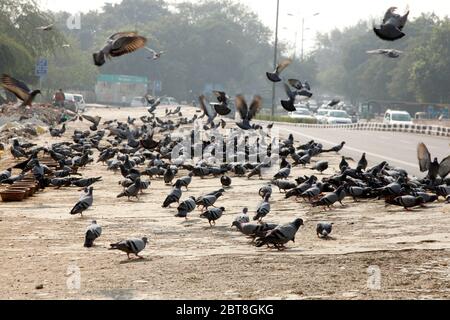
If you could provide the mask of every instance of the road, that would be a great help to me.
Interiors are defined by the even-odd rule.
[[[296,127],[288,124],[284,125],[277,125],[282,135],[293,133],[296,139],[303,138],[300,142],[306,142],[312,139],[323,144],[325,148],[336,145],[346,140],[346,145],[341,152],[342,155],[353,158],[357,161],[360,159],[362,153],[366,152],[370,165],[374,165],[384,160],[388,161],[390,165],[401,167],[405,169],[411,174],[418,176],[423,176],[418,168],[417,155],[417,146],[420,142],[424,142],[429,149],[432,157],[437,157],[441,160],[450,154],[450,139],[447,137],[437,137],[433,136],[404,133],[390,132],[366,131],[360,131],[337,129],[303,128]]]

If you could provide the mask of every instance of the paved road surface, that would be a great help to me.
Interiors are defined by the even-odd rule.
[[[431,153],[432,157],[437,157],[440,161],[450,154],[450,139],[447,137],[438,137],[405,133],[369,131],[359,131],[335,129],[301,128],[287,124],[285,125],[278,125],[282,135],[293,132],[295,139],[304,138],[302,142],[306,142],[312,139],[323,144],[325,148],[336,145],[343,141],[347,142],[346,146],[340,154],[351,157],[357,161],[360,159],[362,153],[366,152],[369,163],[372,165],[379,163],[384,160],[388,161],[390,165],[402,167],[412,174],[422,176],[419,170],[416,151],[418,143],[423,142],[427,145]]]

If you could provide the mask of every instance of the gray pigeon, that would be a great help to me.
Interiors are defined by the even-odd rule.
[[[185,201],[181,203],[177,209],[178,210],[178,214],[174,216],[177,217],[186,218],[187,220],[187,215],[196,209],[196,201],[195,197],[191,197]]]
[[[319,223],[316,228],[316,232],[319,238],[321,237],[324,238],[329,238],[327,237],[331,234],[333,226],[333,223]]]
[[[139,256],[139,253],[144,250],[146,246],[148,243],[148,238],[144,237],[140,239],[136,238],[122,241],[109,245],[112,247],[108,250],[119,250],[125,252],[127,255],[128,259],[131,259],[129,254],[133,254],[137,257],[143,259],[143,257]]]
[[[85,236],[85,240],[84,247],[88,248],[92,247],[95,240],[101,236],[102,231],[102,227],[94,220],[90,226],[87,229]]]
[[[92,206],[93,202],[93,192],[94,188],[91,186],[88,190],[87,194],[84,192],[77,203],[73,208],[70,213],[71,215],[80,214],[82,215],[84,211],[85,211],[90,207]]]
[[[244,208],[242,213],[236,216],[234,220],[234,222],[245,223],[249,223],[250,221],[250,219],[248,213],[248,208]]]
[[[224,212],[226,211],[224,207],[220,207],[222,208],[214,208],[206,211],[199,216],[202,218],[208,219],[209,223],[211,227],[217,223],[215,221],[221,218]]]
[[[104,48],[97,53],[93,53],[94,62],[96,66],[101,66],[106,63],[106,58],[117,57],[133,52],[139,49],[144,47],[147,41],[145,37],[140,36],[135,32],[121,32],[113,34],[109,37]]]
[[[170,207],[171,204],[175,203],[179,203],[180,200],[183,192],[182,193],[181,187],[181,183],[177,181],[174,188],[171,192],[166,198],[162,206],[163,208],[167,208]]]
[[[270,213],[271,207],[269,200],[271,196],[272,195],[268,194],[265,197],[264,202],[258,207],[256,216],[252,219],[255,221],[260,221]]]
[[[409,14],[409,10],[404,14],[406,15],[401,16],[395,12],[397,8],[395,7],[391,7],[386,11],[382,24],[378,27],[374,26],[373,29],[375,33],[380,39],[388,41],[394,41],[403,38],[406,34],[402,31],[407,21]]]
[[[140,178],[137,178],[134,183],[121,193],[118,196],[117,194],[117,198],[128,197],[128,200],[133,197],[139,199],[138,195],[141,190],[141,182]]]
[[[295,242],[295,236],[299,229],[304,223],[302,219],[296,219],[294,222],[284,225],[279,226],[276,228],[268,232],[265,236],[260,238],[256,240],[256,247],[261,247],[265,245],[273,245],[280,251],[285,249],[285,245],[290,241]]]

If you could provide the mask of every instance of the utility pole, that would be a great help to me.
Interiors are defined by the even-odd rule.
[[[305,22],[305,18],[302,18],[302,32],[301,49],[301,62],[305,61],[304,60],[304,36]]]
[[[279,17],[279,12],[280,0],[277,0],[276,24],[275,36],[274,53],[274,70],[275,70],[277,66],[278,52],[278,37]],[[277,84],[273,83],[272,94],[272,109],[271,113],[272,119],[275,115],[276,103],[276,85]]]

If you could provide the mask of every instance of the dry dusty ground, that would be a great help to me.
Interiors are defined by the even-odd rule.
[[[264,248],[258,249],[248,244],[248,240],[230,228],[233,218],[246,205],[253,213],[260,201],[257,192],[264,181],[233,178],[233,186],[217,204],[227,207],[227,213],[213,229],[195,212],[188,222],[174,218],[175,209],[162,209],[161,205],[170,188],[161,181],[153,180],[151,188],[136,203],[114,197],[122,190],[118,183],[120,175],[108,172],[103,165],[94,164],[81,171],[86,176],[103,176],[103,182],[95,184],[94,205],[83,218],[70,216],[69,211],[79,198],[79,191],[73,188],[57,190],[49,189],[22,203],[0,203],[0,299],[273,299],[397,299],[401,298],[426,299],[450,299],[450,206],[440,203],[412,212],[394,208],[385,208],[383,203],[374,201],[355,203],[347,199],[345,208],[337,207],[333,212],[322,212],[303,203],[287,200],[277,191],[272,202],[272,212],[266,221],[281,223],[293,221],[294,217],[302,217],[307,222],[299,233],[295,244],[290,243],[287,252],[275,252]],[[150,244],[143,253],[146,259],[128,262],[125,254],[107,250],[109,243],[132,237],[150,236]],[[194,179],[189,192],[184,192],[183,197],[198,196],[221,187],[218,179]],[[103,234],[93,249],[85,249],[83,245],[84,231],[93,218],[103,226]],[[101,113],[104,119],[118,118],[124,120],[131,111],[135,117],[145,114],[145,109],[92,109],[91,114]],[[318,221],[330,221],[335,223],[332,240],[319,240],[314,233]],[[75,276],[71,275],[74,266],[80,270],[81,286],[80,290],[68,289],[67,283]],[[380,288],[367,287],[375,279],[370,270],[380,270]],[[339,159],[335,154],[319,157],[328,160],[336,167]],[[293,177],[312,173],[307,169],[296,168]],[[9,165],[11,159],[2,159],[0,165],[2,170]],[[42,136],[39,143],[54,141],[48,136]],[[86,124],[75,124],[84,129]],[[42,284],[44,289],[35,289]]]

